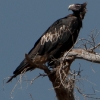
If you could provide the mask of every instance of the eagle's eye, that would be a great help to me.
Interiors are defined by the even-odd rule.
[[[77,10],[81,9],[81,5],[75,5],[75,7]]]

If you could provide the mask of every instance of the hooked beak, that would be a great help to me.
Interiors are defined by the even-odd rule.
[[[72,10],[75,6],[75,4],[71,4],[70,6],[69,4],[68,10]]]

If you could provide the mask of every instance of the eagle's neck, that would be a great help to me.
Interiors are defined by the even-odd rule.
[[[76,16],[82,20],[84,19],[85,14],[84,10],[83,12],[73,12],[73,15]]]
[[[81,14],[82,13],[76,12],[72,14],[73,16],[77,17],[78,21],[80,25],[78,26],[82,27],[82,23],[83,17]]]

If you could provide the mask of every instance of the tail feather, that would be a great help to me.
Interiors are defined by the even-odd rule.
[[[16,77],[18,75],[14,75],[10,77],[10,79],[5,83],[9,83],[12,79]]]
[[[22,71],[22,70],[28,66],[28,64],[24,59],[20,64],[15,70],[13,73],[14,74],[15,74]]]
[[[10,78],[6,83],[10,82],[10,81],[18,75],[22,73],[24,73],[24,72],[29,70],[28,66],[30,65],[24,61],[26,60],[23,60],[21,63],[16,69],[13,73],[14,75],[10,77]],[[25,71],[25,69],[26,69],[26,70]]]
[[[25,58],[15,70],[13,73],[14,75],[10,77],[10,78],[6,83],[10,82],[10,81],[18,75],[30,70],[34,70],[36,67],[37,66],[33,63],[32,62],[30,58],[29,58],[27,54],[25,54]],[[40,57],[40,55],[38,58],[38,55],[35,59],[37,60],[35,61],[39,61]]]

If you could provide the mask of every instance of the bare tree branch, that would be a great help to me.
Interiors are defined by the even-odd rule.
[[[96,46],[96,41],[95,41],[97,36],[98,36],[99,33],[98,33],[95,35],[92,34],[90,35],[88,40],[86,39],[79,39],[79,40],[76,44],[81,41],[82,42],[81,45],[84,46],[84,49],[78,48],[80,49],[74,49],[74,47],[73,47],[63,55],[64,56],[60,58],[55,60],[55,57],[53,60],[54,62],[58,61],[60,63],[56,65],[56,62],[54,67],[54,65],[49,67],[45,64],[37,63],[32,62],[32,61],[26,53],[25,56],[25,57],[27,61],[32,67],[33,69],[37,68],[42,70],[46,73],[44,74],[40,74],[32,80],[24,80],[26,81],[30,81],[32,85],[32,83],[33,83],[35,79],[39,78],[41,76],[48,76],[49,79],[52,83],[54,91],[55,90],[57,98],[57,100],[75,100],[74,91],[75,86],[77,90],[83,97],[84,97],[95,99],[100,99],[100,98],[91,97],[95,95],[89,94],[90,95],[83,93],[83,91],[79,87],[75,85],[75,81],[76,82],[80,80],[82,69],[81,71],[79,67],[79,71],[73,71],[73,73],[70,69],[71,65],[75,59],[81,59],[89,61],[89,62],[100,63],[100,54],[93,51],[96,49],[100,47],[100,43],[99,42]],[[20,78],[15,85],[11,92],[11,98],[12,96],[12,92],[13,94],[14,90],[19,82],[21,82],[22,77],[26,71],[28,69],[26,69],[20,74],[22,74]],[[31,99],[33,100],[33,98],[31,94],[30,95]],[[90,80],[89,82],[91,83]],[[95,91],[94,88],[93,90]],[[85,78],[84,80],[86,80]],[[80,78],[77,78],[78,77]]]
[[[100,63],[100,54],[88,51],[89,50],[79,49],[74,49],[68,53],[68,56],[73,56],[77,59],[82,59],[92,62],[96,63]],[[68,58],[67,56],[66,59]]]

